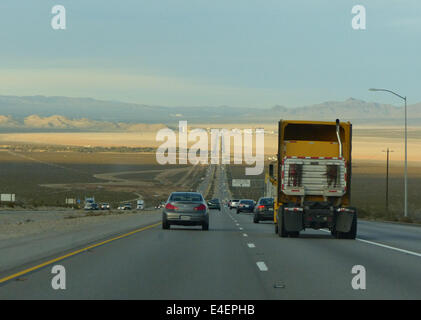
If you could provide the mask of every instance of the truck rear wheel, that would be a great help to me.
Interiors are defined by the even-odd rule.
[[[283,213],[283,209],[282,206],[279,210],[277,222],[278,226],[278,233],[279,237],[283,237],[284,238],[288,236],[288,234],[285,229]]]
[[[355,210],[355,213],[352,221],[351,228],[349,231],[350,232],[336,232],[336,238],[341,239],[354,239],[356,238],[357,230],[357,211],[355,208],[351,208]]]
[[[349,232],[344,234],[344,238],[347,239],[354,239],[356,238],[357,230],[357,214],[355,213],[352,224],[351,228]]]

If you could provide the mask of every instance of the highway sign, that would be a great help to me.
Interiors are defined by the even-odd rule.
[[[235,187],[250,187],[250,179],[232,179],[232,186]]]

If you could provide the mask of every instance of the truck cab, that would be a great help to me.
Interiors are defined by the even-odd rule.
[[[323,228],[329,229],[334,237],[355,239],[357,224],[357,210],[350,206],[352,126],[350,122],[341,122],[337,120],[333,122],[305,121],[290,121],[280,120],[278,130],[277,177],[272,177],[276,182],[277,188],[275,206],[276,215],[274,215],[275,231],[280,237],[298,237],[300,232],[308,228],[318,229]]]
[[[139,210],[143,210],[144,208],[144,200],[137,200],[137,202],[136,209]]]

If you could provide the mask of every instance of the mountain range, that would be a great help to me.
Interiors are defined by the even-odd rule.
[[[0,127],[1,131],[38,130],[69,130],[86,131],[129,130],[133,131],[144,130],[148,126],[136,124],[159,124],[174,125],[180,120],[186,120],[191,123],[271,123],[279,119],[293,119],[302,120],[306,119],[319,120],[333,120],[337,118],[357,124],[369,124],[384,125],[401,124],[404,116],[403,108],[387,104],[383,104],[350,98],[344,101],[330,101],[308,106],[293,108],[277,105],[270,108],[250,108],[223,106],[211,107],[202,106],[192,107],[177,107],[155,106],[114,101],[105,101],[88,98],[80,98],[33,96],[0,96]],[[421,125],[421,103],[408,105],[408,125]]]

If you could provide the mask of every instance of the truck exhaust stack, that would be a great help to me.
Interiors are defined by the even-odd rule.
[[[336,133],[338,141],[339,147],[339,157],[342,158],[343,156],[342,148],[342,144],[340,136],[340,127],[339,123],[340,123],[339,119],[336,119]]]

